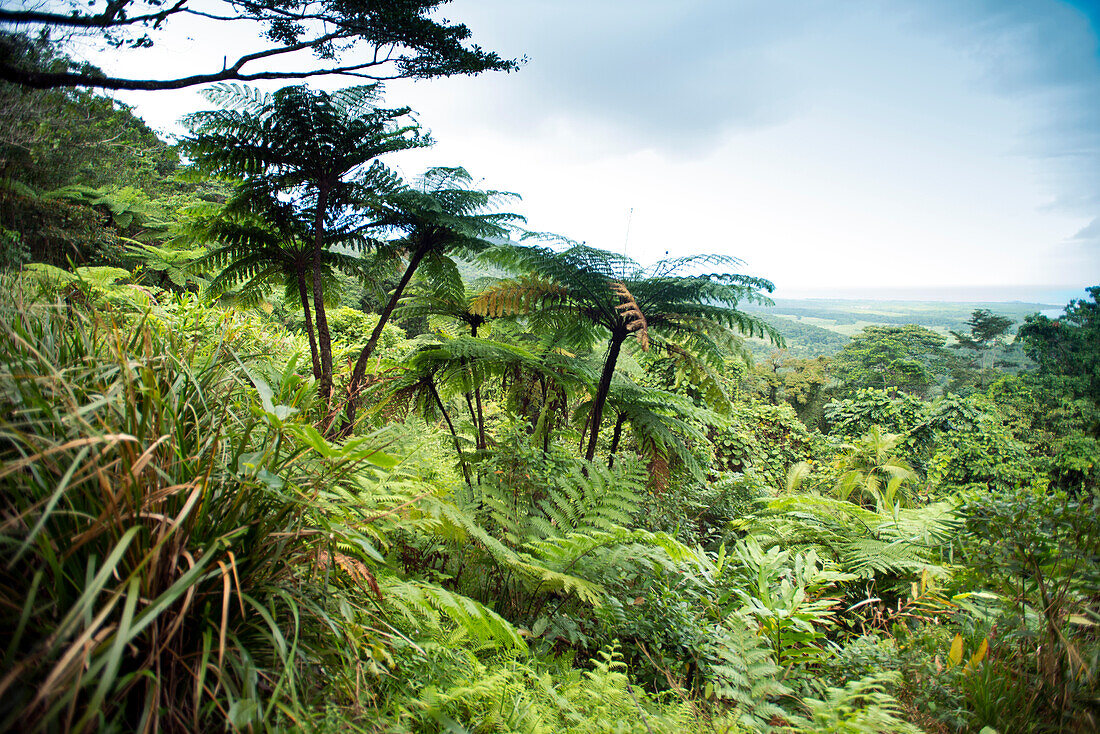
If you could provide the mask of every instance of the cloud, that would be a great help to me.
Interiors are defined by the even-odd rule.
[[[1082,241],[1100,243],[1100,217],[1094,219],[1087,225],[1076,233],[1071,239],[1075,241]]]
[[[468,104],[512,135],[541,138],[584,158],[650,149],[676,156],[701,157],[729,136],[785,124],[846,98],[853,116],[861,104],[877,105],[903,123],[910,110],[946,119],[960,114],[929,79],[941,78],[953,87],[968,83],[976,93],[1001,97],[1021,126],[1013,153],[1044,161],[1037,175],[1045,180],[1051,205],[1094,214],[1100,201],[1100,69],[1095,22],[1081,8],[1052,0],[914,0],[904,5],[876,0],[846,4],[818,2],[777,3],[764,0],[636,0],[630,3],[594,0],[479,0],[463,5],[463,18],[484,46],[530,59],[517,75],[480,79],[463,87]]]
[[[1053,206],[1095,215],[1100,205],[1100,10],[1091,2],[981,0],[965,3],[947,0],[925,4],[915,16],[918,25],[941,34],[968,51],[984,70],[980,84],[1027,108],[1032,113],[1030,125],[1021,134],[1020,153],[1043,161],[1045,177],[1052,190]]]
[[[1094,280],[1096,273],[1100,273],[1100,217],[1097,217],[1071,237],[1067,244],[1067,250],[1080,256],[1085,264],[1086,269],[1092,271]]]
[[[827,5],[815,1],[797,5],[706,0],[639,0],[630,3],[583,0],[525,1],[485,0],[466,7],[469,17],[463,18],[486,47],[528,56],[529,61],[514,78],[502,77],[468,85],[481,107],[516,130],[548,134],[563,128],[583,146],[598,138],[599,149],[624,151],[652,148],[681,153],[701,153],[729,129],[753,129],[787,121],[805,106],[808,81],[802,76],[797,48],[799,37],[813,32],[816,20],[825,20]]]

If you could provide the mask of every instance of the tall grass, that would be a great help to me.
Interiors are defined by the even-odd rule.
[[[357,604],[369,598],[373,577],[363,561],[371,550],[367,540],[335,522],[325,506],[325,487],[345,481],[355,463],[326,459],[310,448],[308,426],[294,420],[297,405],[312,393],[290,370],[275,375],[272,388],[260,376],[265,366],[214,342],[217,347],[140,318],[122,328],[108,317],[59,306],[26,306],[0,303],[0,683],[0,730],[170,732],[296,727],[313,703],[339,695],[327,681],[331,672],[356,666],[356,635],[362,630]],[[344,585],[359,583],[360,589],[346,595],[330,583],[340,569]]]

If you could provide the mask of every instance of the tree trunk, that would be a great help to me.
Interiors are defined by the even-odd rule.
[[[479,383],[475,381],[474,390],[475,403],[477,411],[478,443],[478,449],[487,449],[487,439],[483,409]]]
[[[604,407],[611,383],[621,346],[628,333],[624,330],[613,332],[608,353],[590,414],[589,423],[590,430],[588,447],[585,455],[586,461],[592,461],[595,455],[601,420]]]
[[[433,382],[428,378],[428,389],[438,405],[451,433],[458,458],[466,483],[472,488],[472,482],[467,464],[466,464],[459,440],[453,423],[447,411]]]
[[[478,450],[487,448],[487,442],[485,436],[483,410],[478,382],[471,363],[463,357],[462,365],[471,385],[471,389],[463,393],[470,407],[471,416],[477,435],[477,446]]]
[[[377,345],[382,332],[392,313],[421,261],[431,247],[423,243],[412,255],[401,279],[380,315],[379,320],[368,341],[358,357],[348,385],[344,421],[338,433],[339,437],[347,437],[353,426],[358,403],[358,392],[364,379],[369,359]]]
[[[320,360],[321,373],[319,383],[319,392],[323,416],[328,415],[333,385],[333,371],[331,345],[331,339],[325,310],[324,301],[321,254],[324,242],[324,221],[327,208],[328,186],[323,184],[318,187],[318,197],[314,223],[314,243],[312,280],[314,305]]]
[[[543,445],[543,453],[548,453],[548,448],[546,442],[546,438],[549,434],[549,419],[552,409],[552,405],[550,400],[544,400],[534,431],[532,438],[532,442],[541,442]]]
[[[487,439],[486,435],[482,401],[480,390],[480,382],[473,373],[471,366],[471,378],[473,381],[473,389],[477,413],[478,447],[481,451],[487,448]],[[477,338],[477,333],[478,325],[475,323],[471,325],[471,338]]]
[[[474,427],[476,435],[477,421],[477,417],[473,402],[473,398],[472,391],[464,391],[463,396],[466,403],[471,420],[471,423]]]
[[[313,374],[316,379],[320,379],[322,372],[318,352],[318,348],[309,301],[306,279],[303,270],[298,270],[297,277],[299,291],[310,348]]]
[[[626,412],[619,412],[615,425],[609,454],[608,465],[609,470],[613,468],[615,457],[621,436],[622,430],[626,417]]]

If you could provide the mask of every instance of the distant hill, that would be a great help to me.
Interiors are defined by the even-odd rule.
[[[776,299],[775,307],[746,306],[745,310],[759,314],[779,330],[788,343],[788,350],[796,356],[831,355],[842,349],[849,337],[860,332],[865,326],[917,324],[948,336],[950,330],[963,331],[967,329],[966,323],[975,309],[983,308],[1012,319],[1018,325],[1025,316],[1044,311],[1051,313],[1051,306],[1047,304],[1016,302],[885,301],[836,299]],[[770,353],[774,348],[763,340],[754,339],[749,342],[753,353],[759,356]]]
[[[786,342],[788,351],[794,356],[803,357],[810,357],[835,354],[849,341],[849,337],[841,333],[793,318],[769,313],[764,316],[765,320],[777,329]],[[758,339],[751,339],[748,346],[756,357],[765,356],[775,350],[769,342]]]

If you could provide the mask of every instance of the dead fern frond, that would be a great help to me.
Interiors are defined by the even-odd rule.
[[[622,282],[612,282],[611,287],[623,302],[616,307],[629,331],[635,332],[643,350],[648,351],[650,343],[647,320],[635,298]]]
[[[485,289],[471,302],[470,311],[475,314],[490,317],[497,317],[528,314],[549,300],[565,300],[569,293],[565,287],[540,277],[536,274],[513,279],[498,282]]]

